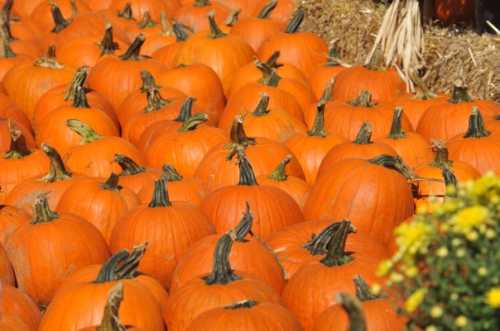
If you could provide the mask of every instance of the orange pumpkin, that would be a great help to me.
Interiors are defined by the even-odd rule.
[[[20,226],[24,224],[29,223],[30,219],[29,215],[24,211],[20,209],[10,206],[4,205],[0,205],[0,245],[5,246],[8,237],[17,230]]]
[[[149,248],[140,266],[140,270],[155,277],[163,286],[168,286],[172,272],[178,258],[186,251],[191,244],[207,235],[212,234],[214,230],[208,219],[199,208],[185,202],[170,202],[164,179],[160,179],[155,182],[155,189],[153,197],[148,205],[142,205],[129,213],[117,223],[113,230],[110,242],[111,251],[116,252],[122,249],[130,248],[139,243],[148,242]]]
[[[172,69],[177,67],[177,58],[180,51],[184,45],[186,41],[190,36],[190,32],[187,28],[180,24],[174,23],[172,27],[174,33],[176,38],[176,42],[163,47],[159,49],[152,54],[152,57],[164,65],[168,69]]]
[[[1,33],[0,39],[3,44],[2,50],[0,50],[0,82],[3,80],[7,72],[14,67],[19,66],[17,65],[25,64],[32,61],[32,56],[21,50],[14,44],[8,38],[5,33]],[[37,53],[35,57],[40,55],[37,49]]]
[[[261,239],[254,236],[250,237],[252,233],[253,215],[248,204],[239,224],[231,231],[234,240],[231,255],[229,259],[232,266],[236,269],[253,275],[257,278],[263,281],[275,289],[277,293],[280,293],[284,285],[283,271],[274,254]],[[170,293],[174,293],[190,281],[209,272],[212,264],[211,256],[220,237],[219,235],[211,235],[205,237],[191,246],[189,250],[180,258],[172,277],[170,288]]]
[[[210,29],[209,23],[207,19],[208,14],[214,11],[217,24],[220,25],[224,25],[226,19],[229,15],[230,11],[226,6],[221,4],[216,1],[213,2],[208,0],[194,0],[190,3],[182,5],[175,13],[175,19],[176,21],[189,27],[195,32],[205,31]]]
[[[180,0],[171,0],[167,1],[161,0],[113,0],[109,8],[113,11],[117,12],[123,9],[125,5],[129,5],[134,18],[138,20],[142,18],[147,11],[152,15],[152,19],[159,21],[161,12],[167,13],[169,19],[171,19],[173,14],[180,6]]]
[[[340,64],[337,59],[338,55],[338,51],[335,47],[331,47],[329,51],[328,58],[327,62],[316,68],[310,75],[308,80],[316,98],[319,99],[323,96],[326,88],[332,89],[333,87],[332,81],[333,83],[339,73],[346,69],[345,67]],[[331,90],[329,93],[331,99]]]
[[[27,294],[19,289],[4,283],[0,283],[0,315],[14,316],[20,320],[28,327],[27,330],[36,331],[38,327],[41,318],[41,314],[37,306]],[[22,331],[18,329],[12,329],[12,331]]]
[[[42,0],[14,0],[13,3],[12,9],[15,14],[19,15],[24,18],[28,18],[36,6],[42,2],[44,1]]]
[[[31,122],[27,117],[11,100],[6,94],[0,92],[0,117],[12,120],[15,124],[19,124],[22,128],[21,130],[25,129],[29,129],[31,132]]]
[[[46,1],[42,2],[35,7],[31,13],[29,20],[37,26],[39,30],[45,33],[51,32],[55,29],[54,22],[54,11],[58,10],[56,15],[62,15],[62,17],[69,17],[87,13],[90,12],[85,0],[57,0],[59,1],[50,3]]]
[[[32,148],[36,147],[34,138],[29,126],[27,127],[20,123],[15,120],[8,117],[6,118],[0,117],[0,153],[4,154],[9,151],[12,142],[12,138],[11,131],[15,128],[20,131],[20,134],[24,137],[26,144],[27,148]]]
[[[152,187],[154,182],[161,174],[160,170],[154,169],[148,169],[136,163],[134,160],[127,156],[122,154],[116,153],[114,157],[114,161],[118,164],[122,171],[119,173],[120,179],[120,184],[124,187],[132,191],[137,194],[143,190],[141,189],[148,187]]]
[[[15,279],[11,264],[3,247],[3,246],[0,245],[0,287],[2,283],[3,284],[14,286],[15,284]]]
[[[142,22],[138,23],[142,29],[139,30],[146,34],[146,40],[142,48],[144,55],[151,56],[158,50],[166,46],[174,44],[176,41],[176,36],[173,27],[167,17],[165,12],[160,12],[160,20],[158,24],[155,23],[151,24],[152,21],[143,22],[149,17],[149,13],[146,14]]]
[[[21,225],[15,233],[8,237],[5,248],[15,272],[18,286],[32,297],[38,304],[47,305],[52,299],[56,290],[67,275],[78,268],[91,264],[103,262],[109,254],[105,241],[97,229],[85,220],[70,214],[58,214],[49,209],[47,198],[43,195],[38,198],[34,206],[34,215],[31,223]]]
[[[435,105],[442,103],[446,101],[446,96],[442,95],[436,95],[432,93],[417,86],[417,93],[414,95],[404,95],[400,97],[394,102],[396,106],[404,109],[404,112],[411,124],[413,129],[416,130],[421,119],[427,111],[427,109]]]

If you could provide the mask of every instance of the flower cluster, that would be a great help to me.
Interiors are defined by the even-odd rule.
[[[437,201],[417,211],[413,219],[400,225],[395,232],[398,249],[392,258],[381,263],[378,272],[380,276],[384,276],[389,287],[395,288],[402,297],[401,311],[408,317],[408,329],[413,330],[457,330],[483,331],[500,330],[500,241],[497,237],[500,233],[500,179],[491,173],[474,182],[469,182],[448,189],[448,197],[442,202]]]

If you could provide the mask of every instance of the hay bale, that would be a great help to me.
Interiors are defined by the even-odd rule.
[[[500,102],[500,42],[500,36],[486,35],[480,36],[471,31],[457,32],[450,29],[436,26],[426,27],[424,58],[427,71],[424,77],[425,84],[433,91],[437,93],[448,93],[453,83],[460,77],[468,84],[470,92],[474,97],[490,99]],[[300,0],[299,5],[305,9],[307,14],[303,29],[309,31],[316,32],[329,41],[336,41],[342,60],[352,64],[362,64],[371,48],[383,17],[386,7],[369,0]]]

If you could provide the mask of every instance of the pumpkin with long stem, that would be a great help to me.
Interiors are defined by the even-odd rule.
[[[310,75],[319,63],[326,62],[328,51],[328,47],[325,41],[318,36],[310,32],[299,32],[299,29],[305,17],[305,11],[300,7],[290,20],[284,32],[277,34],[270,38],[262,44],[258,52],[259,58],[267,58],[276,51],[280,51],[281,62],[290,63],[296,66],[306,75]]]
[[[120,308],[120,320],[127,325],[133,325],[145,330],[158,331],[165,331],[162,316],[162,308],[159,299],[167,300],[167,294],[155,281],[144,275],[139,275],[137,267],[144,255],[146,245],[142,244],[129,251],[123,250],[110,257],[105,263],[97,265],[90,265],[78,270],[65,279],[57,293],[45,312],[39,327],[40,331],[54,330],[55,326],[68,330],[76,330],[101,324],[110,289],[111,291],[118,283],[122,283],[125,295]],[[68,300],[75,300],[78,299],[78,306],[68,305]],[[91,292],[91,296],[85,295]]]
[[[263,331],[280,330],[299,331],[303,329],[292,314],[281,305],[269,302],[260,303],[253,300],[243,300],[227,306],[213,309],[200,314],[189,326],[186,330],[193,331],[200,331],[209,329],[214,330],[222,330],[228,328],[237,328],[243,331]]]
[[[185,177],[181,174],[173,167],[169,165],[163,165],[161,175],[157,176],[163,178],[168,184],[169,195],[173,201],[183,202],[187,202],[197,206],[201,205],[201,202],[206,194],[205,189],[198,179],[193,177]],[[138,192],[138,196],[141,202],[144,203],[151,201],[154,193],[154,185],[144,185],[142,189]]]
[[[428,141],[424,137],[417,133],[403,130],[402,125],[403,108],[399,107],[395,107],[391,128],[389,134],[385,138],[379,139],[375,142],[379,142],[393,148],[397,153],[405,162],[409,166],[413,169],[422,164],[426,164],[434,159],[431,146]]]
[[[72,185],[63,193],[57,206],[57,211],[64,213],[71,213],[82,218],[93,224],[101,233],[108,244],[110,239],[111,234],[116,223],[139,205],[139,198],[131,191],[122,187],[119,183],[119,176],[113,173],[109,177],[106,181],[94,179],[82,180]]]
[[[120,184],[125,187],[137,194],[142,191],[142,189],[153,185],[154,181],[161,175],[161,171],[157,169],[149,169],[139,164],[129,157],[119,153],[114,154],[114,162],[116,162],[121,169],[118,174],[120,177]]]
[[[252,229],[253,223],[253,217],[251,209],[248,204],[244,213],[240,221],[235,228],[231,229],[229,233],[233,236],[233,244],[229,260],[233,268],[240,271],[251,274],[263,281],[275,289],[277,293],[280,293],[284,285],[283,271],[275,256],[265,243],[253,235]],[[212,265],[211,255],[220,237],[219,235],[209,235],[192,245],[186,253],[180,259],[173,274],[170,286],[170,293],[174,293],[181,288],[192,279],[203,275],[209,272]]]
[[[282,302],[296,317],[304,329],[309,330],[313,327],[314,321],[324,310],[334,304],[335,296],[340,292],[355,294],[351,281],[356,275],[360,275],[370,283],[376,281],[375,271],[379,263],[375,261],[374,255],[369,261],[364,255],[354,254],[346,250],[346,243],[348,236],[355,230],[349,221],[343,221],[333,233],[327,245],[327,251],[323,258],[319,261],[312,262],[301,267],[289,280],[282,293]]]
[[[227,34],[221,31],[215,20],[215,14],[212,12],[207,16],[210,23],[210,32],[200,32],[198,36],[194,36],[186,41],[177,54],[176,64],[188,64],[199,63],[204,64],[210,67],[216,72],[220,79],[225,93],[228,92],[235,72],[242,66],[253,60],[254,53],[251,47],[239,38]]]
[[[50,167],[47,173],[40,177],[25,180],[15,186],[11,192],[7,196],[5,200],[6,204],[22,209],[29,214],[31,214],[33,205],[37,197],[42,193],[47,193],[47,196],[50,208],[55,209],[64,193],[74,183],[79,181],[83,177],[79,176],[75,176],[67,170],[62,158],[56,150],[47,144],[42,144],[41,149],[47,156],[50,161]]]
[[[329,220],[322,221],[308,221],[295,224],[288,227],[276,233],[269,238],[267,242],[276,255],[285,272],[286,279],[290,279],[301,267],[311,262],[321,260],[327,251],[327,247],[332,235],[339,227],[343,223]],[[382,256],[389,256],[388,251],[384,244],[374,239],[363,233],[359,232],[354,235],[347,238],[346,246],[348,251],[352,251],[367,260],[371,259],[374,263]]]
[[[176,331],[185,330],[194,319],[204,312],[214,308],[222,307],[240,300],[249,299],[261,302],[279,302],[279,295],[268,285],[262,281],[254,277],[232,269],[229,258],[231,253],[233,241],[230,234],[224,234],[218,241],[214,249],[213,264],[212,271],[205,275],[192,279],[170,296],[166,311],[166,321],[170,331]]]
[[[5,248],[15,272],[18,286],[25,291],[40,305],[48,305],[66,275],[76,269],[88,265],[103,262],[109,255],[108,249],[104,239],[97,229],[85,220],[71,214],[60,214],[53,211],[49,208],[46,196],[40,195],[35,203],[34,208],[32,222],[20,226],[17,231],[7,238]]]
[[[469,117],[468,124],[468,128],[465,134],[461,134],[449,140],[447,144],[450,159],[467,163],[471,165],[482,174],[492,171],[500,167],[500,139],[498,135],[490,132],[485,126],[481,110],[477,107],[473,107],[472,111]]]
[[[208,194],[203,201],[201,207],[203,211],[214,225],[218,233],[222,233],[231,229],[238,223],[238,218],[246,207],[247,202],[252,208],[254,217],[253,230],[256,235],[266,239],[273,233],[291,224],[297,223],[303,220],[302,212],[299,206],[292,197],[280,189],[270,186],[258,185],[253,169],[243,150],[239,150],[235,153],[238,161],[239,177],[238,184],[220,188]]]
[[[230,134],[230,144],[220,144],[207,153],[196,170],[195,177],[198,178],[206,185],[208,193],[223,186],[237,184],[239,179],[239,172],[237,164],[228,157],[233,154],[239,149],[244,148],[248,158],[251,163],[256,176],[266,175],[272,172],[277,164],[287,155],[291,153],[289,149],[282,144],[263,138],[252,138],[247,136],[243,126],[244,121],[242,117],[238,116],[234,119]],[[303,172],[297,160],[294,157],[290,162],[288,169],[289,174],[301,178],[303,177]]]
[[[311,190],[304,208],[304,214],[307,220],[350,219],[359,232],[363,232],[385,243],[392,237],[394,228],[401,222],[411,216],[414,211],[412,192],[408,180],[414,178],[413,174],[399,157],[381,155],[370,160],[350,159],[337,162],[328,168],[320,169],[316,183]]]
[[[42,32],[47,33],[55,30],[53,14],[54,10],[58,10],[57,16],[60,12],[61,17],[69,19],[76,16],[90,12],[90,10],[86,4],[86,1],[80,0],[59,0],[56,2],[51,3],[47,1],[42,2],[34,8],[30,16],[30,21],[34,23]]]
[[[26,330],[37,331],[41,316],[40,310],[33,300],[23,291],[17,288],[4,283],[0,283],[0,315],[4,315],[13,316],[22,321],[29,329]],[[21,331],[18,329],[14,329],[12,330]]]
[[[4,284],[14,286],[15,284],[15,279],[13,270],[11,264],[3,247],[4,246],[0,246],[0,284]]]
[[[30,222],[30,217],[28,213],[21,209],[11,206],[0,204],[0,245],[5,246],[7,238],[13,233],[22,225]]]
[[[184,4],[176,11],[175,16],[176,21],[186,25],[191,28],[195,32],[197,32],[209,30],[210,26],[207,17],[209,13],[214,12],[216,21],[219,26],[223,25],[230,12],[229,8],[215,1],[205,0],[193,0],[188,4]]]
[[[382,154],[394,156],[398,156],[396,150],[382,142],[372,142],[372,128],[370,124],[366,122],[362,124],[354,141],[343,143],[333,147],[326,155],[323,160],[320,167],[320,172],[331,167],[331,166],[337,162],[348,159],[358,159],[367,160]]]
[[[65,124],[78,138],[78,144],[69,149],[63,158],[67,166],[72,172],[86,175],[92,177],[107,178],[113,171],[118,172],[119,168],[113,157],[118,153],[127,156],[137,162],[143,164],[144,160],[142,153],[136,147],[126,140],[122,138],[114,136],[101,135],[86,123],[77,119],[68,119]]]
[[[328,55],[328,60],[323,64],[315,69],[310,75],[308,80],[316,98],[321,98],[325,90],[331,82],[335,80],[336,76],[346,68],[339,63],[339,52],[336,46],[334,45],[330,47]],[[330,87],[331,90],[333,88],[333,84]]]
[[[178,54],[188,39],[191,35],[191,30],[187,27],[179,23],[175,23],[171,26],[176,38],[176,42],[163,47],[159,49],[152,54],[152,57],[157,60],[164,65],[167,69],[172,69],[177,67],[176,63]]]
[[[172,272],[178,258],[183,255],[194,242],[214,232],[213,226],[199,208],[191,204],[183,202],[171,202],[169,196],[165,179],[159,179],[154,183],[155,191],[150,203],[139,206],[125,216],[115,226],[111,237],[110,246],[112,252],[116,252],[122,249],[130,248],[137,244],[148,241],[149,247],[144,258],[141,262],[140,270],[151,275],[161,282],[162,286],[168,286]]]
[[[262,185],[273,186],[282,190],[289,194],[297,203],[303,209],[310,187],[304,179],[294,176],[290,176],[287,172],[287,168],[293,158],[293,155],[287,155],[276,167],[270,174],[263,176],[258,177],[258,182]]]

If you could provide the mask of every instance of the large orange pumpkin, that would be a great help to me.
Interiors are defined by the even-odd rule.
[[[32,222],[20,226],[7,240],[5,248],[14,268],[19,288],[25,291],[40,305],[47,305],[52,299],[57,289],[67,275],[79,268],[90,264],[101,263],[107,258],[109,254],[107,246],[103,238],[97,229],[85,220],[70,214],[59,214],[49,209],[47,198],[41,195],[35,204]]]
[[[5,33],[1,33],[0,39],[3,44],[2,50],[0,50],[0,81],[2,81],[8,71],[14,67],[19,65],[25,63],[32,61],[32,56],[29,54],[22,53],[23,50],[20,52],[13,49],[16,45],[11,42],[8,38]],[[38,56],[39,54],[34,55]]]
[[[340,65],[337,59],[338,55],[338,51],[335,46],[330,48],[327,62],[316,68],[311,74],[308,78],[309,83],[313,91],[316,98],[319,99],[324,95],[326,89],[333,90],[333,83],[335,80],[337,75],[345,69],[347,69],[344,66]],[[331,98],[331,91],[329,91],[330,95],[329,98]]]
[[[442,95],[436,95],[427,90],[423,90],[417,86],[417,93],[414,95],[404,95],[400,97],[394,101],[397,107],[403,108],[405,114],[408,118],[411,124],[413,129],[416,130],[421,119],[427,111],[427,109],[435,105],[442,103],[446,101],[446,96]]]
[[[56,2],[43,1],[34,8],[30,16],[29,20],[37,26],[39,30],[44,33],[48,33],[59,27],[53,23],[58,23],[59,15],[63,18],[87,13],[91,11],[87,6],[85,0],[59,0]],[[70,23],[62,23],[66,25]]]
[[[177,56],[184,45],[186,41],[190,36],[190,32],[187,27],[177,23],[174,23],[172,27],[174,33],[176,38],[176,42],[163,47],[159,49],[152,54],[152,57],[157,60],[161,63],[168,69],[172,69],[176,67]]]
[[[19,289],[0,282],[0,315],[7,315],[14,316],[20,319],[25,325],[29,327],[28,330],[35,331],[37,330],[41,318],[41,314],[38,307],[27,294]],[[18,329],[14,329],[15,331],[19,331]]]
[[[154,182],[162,173],[157,169],[146,169],[145,167],[138,164],[134,160],[127,156],[119,153],[116,153],[114,157],[114,161],[118,164],[122,171],[119,173],[120,179],[120,184],[125,187],[137,194],[143,190],[141,189],[148,187],[152,187]]]
[[[152,19],[156,21],[160,21],[160,14],[162,11],[166,13],[169,19],[171,19],[176,10],[180,7],[180,0],[170,0],[166,1],[162,0],[113,0],[109,8],[113,11],[117,12],[122,10],[125,5],[130,5],[130,9],[133,14],[133,18],[139,20],[143,17],[146,12],[148,12],[152,15]]]
[[[0,245],[5,246],[8,237],[18,229],[21,225],[26,224],[30,222],[30,217],[26,212],[21,209],[16,208],[12,206],[0,205]]]
[[[205,31],[211,29],[207,18],[210,12],[214,12],[216,21],[218,25],[223,25],[226,19],[229,15],[230,11],[226,6],[221,4],[217,1],[201,0],[194,0],[189,3],[182,6],[175,12],[175,19],[176,21],[189,27],[195,32]]]
[[[14,286],[15,284],[14,272],[13,272],[11,264],[3,247],[3,246],[0,245],[0,287],[2,283],[3,284]]]

